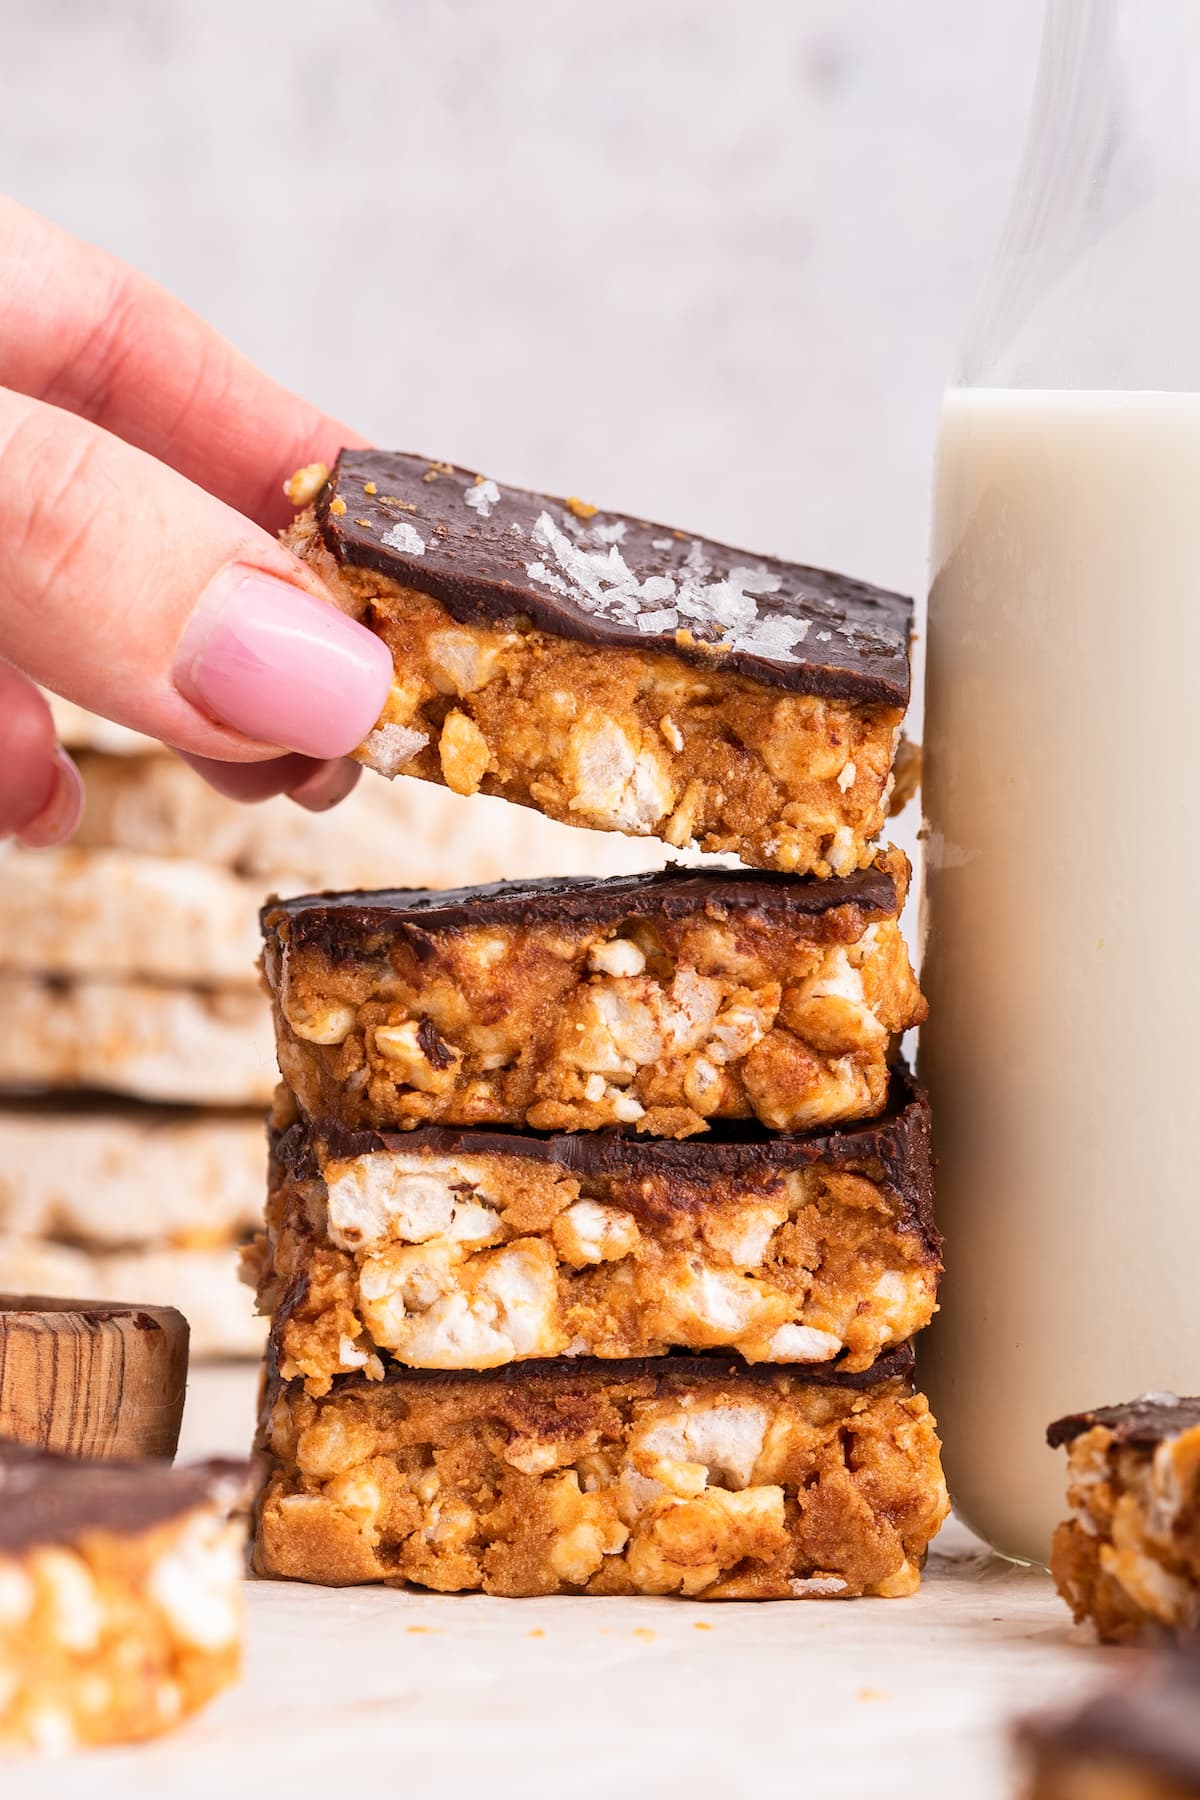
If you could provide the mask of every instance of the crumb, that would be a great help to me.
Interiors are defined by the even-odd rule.
[[[365,517],[355,518],[355,522],[359,527],[371,528],[371,521]]]
[[[373,481],[366,481],[363,490],[365,495],[372,496],[376,495],[377,491],[377,484]]]
[[[645,1642],[654,1642],[656,1635],[654,1631],[644,1627],[639,1627],[633,1629],[632,1636],[635,1638]]]
[[[423,482],[429,483],[437,479],[439,475],[449,475],[455,473],[452,463],[434,460],[422,476]]]
[[[431,1635],[439,1633],[441,1628],[430,1627],[423,1625],[411,1625],[406,1628],[407,1633],[413,1635]]]
[[[335,496],[330,503],[329,509],[331,513],[339,516],[345,514],[347,510],[346,502],[338,496]]]
[[[856,1698],[863,1702],[882,1702],[890,1700],[891,1696],[888,1691],[867,1687],[861,1687],[857,1690]]]
[[[713,1628],[710,1622],[704,1621],[694,1621],[693,1629],[700,1631],[711,1631]]]
[[[539,1639],[544,1638],[546,1634],[544,1628],[534,1628],[527,1633],[528,1637],[535,1639]]]
[[[329,468],[324,462],[316,462],[297,469],[283,485],[283,492],[293,506],[304,507],[314,500],[329,478]]]
[[[582,520],[588,520],[595,516],[598,510],[596,506],[573,496],[567,498],[565,502],[566,508],[576,517]]]

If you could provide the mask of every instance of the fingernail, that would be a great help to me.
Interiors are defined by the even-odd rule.
[[[348,759],[327,762],[320,767],[299,785],[290,790],[289,798],[307,811],[317,813],[326,811],[340,803],[353,789],[362,773],[361,765]]]
[[[45,848],[63,843],[73,834],[79,824],[83,808],[84,792],[82,780],[76,766],[64,750],[56,748],[53,759],[53,780],[49,796],[36,818],[25,825],[17,835],[19,843],[28,848]]]
[[[174,682],[184,696],[214,719],[261,742],[321,759],[345,756],[370,732],[384,704],[392,679],[391,656],[383,642],[340,611],[284,581],[240,565],[230,565],[211,581],[183,634],[176,659]]]

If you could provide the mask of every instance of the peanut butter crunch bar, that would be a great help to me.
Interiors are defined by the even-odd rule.
[[[284,540],[316,569],[340,606],[380,635],[392,654],[396,677],[385,710],[358,754],[373,769],[443,783],[460,794],[498,794],[568,823],[736,854],[746,864],[797,873],[844,874],[867,864],[885,819],[900,727],[909,699],[910,600],[838,575],[749,553],[582,502],[519,490],[417,455],[345,449],[331,474],[318,464],[288,485],[300,513]]]

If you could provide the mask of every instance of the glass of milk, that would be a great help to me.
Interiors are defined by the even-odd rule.
[[[1053,1525],[1066,1514],[1063,1457],[1045,1448],[1045,1425],[1057,1415],[1155,1390],[1200,1391],[1200,0],[1050,0],[1028,145],[1007,232],[942,416],[935,490],[927,688],[925,982],[932,1012],[921,1042],[921,1068],[933,1094],[947,1278],[922,1368],[942,1430],[951,1492],[964,1519],[1005,1555],[1045,1562]]]

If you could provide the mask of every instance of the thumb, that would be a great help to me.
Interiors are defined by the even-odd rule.
[[[336,609],[312,572],[252,522],[154,459],[71,414],[0,388],[0,655],[37,681],[75,702],[199,757],[253,762],[288,750],[319,759],[346,755],[369,732],[384,704],[391,678],[391,659],[382,641]]]

